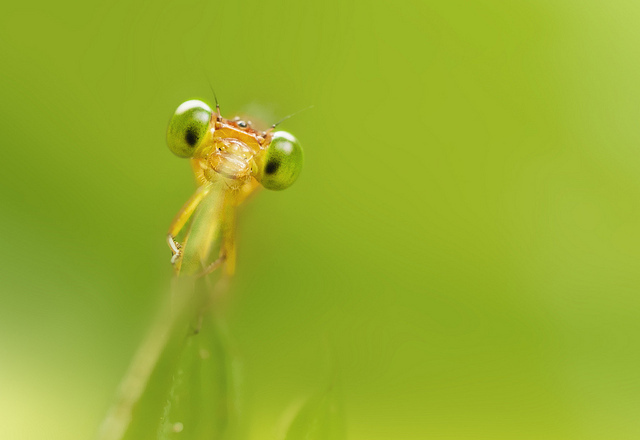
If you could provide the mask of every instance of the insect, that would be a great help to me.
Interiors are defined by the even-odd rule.
[[[253,128],[252,123],[236,117],[232,120],[221,118],[219,104],[215,112],[204,102],[190,99],[179,106],[171,119],[167,133],[167,142],[170,150],[177,156],[190,159],[198,186],[197,190],[176,215],[169,229],[167,241],[172,252],[171,260],[177,275],[204,275],[224,265],[226,274],[230,275],[234,273],[236,255],[235,234],[235,208],[260,186],[273,190],[282,190],[293,184],[299,176],[303,161],[303,151],[297,139],[286,131],[274,131],[276,124],[266,131],[259,131]],[[189,231],[182,234],[190,219],[191,223]],[[177,240],[183,235],[182,241]]]
[[[98,440],[119,440],[227,438],[237,419],[237,407],[232,384],[236,383],[232,358],[225,346],[225,338],[216,308],[212,306],[215,289],[206,275],[221,267],[226,275],[232,275],[235,267],[235,213],[237,206],[260,187],[280,191],[293,184],[299,176],[303,160],[302,148],[294,136],[284,131],[275,131],[276,124],[266,131],[258,131],[247,121],[237,118],[230,120],[222,118],[218,104],[215,112],[201,100],[189,100],[179,106],[171,119],[167,133],[167,146],[177,156],[190,159],[198,187],[193,195],[178,212],[170,226],[167,241],[172,252],[171,260],[176,274],[169,301],[165,304],[140,347],[121,384],[119,393],[99,431]]]

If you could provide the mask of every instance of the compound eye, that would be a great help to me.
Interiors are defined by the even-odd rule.
[[[183,103],[178,107],[169,124],[167,135],[167,143],[170,150],[176,155],[183,158],[188,158],[193,156],[198,146],[206,134],[211,119],[212,111],[210,107],[204,102],[197,100],[191,100]]]
[[[280,131],[273,134],[271,142],[267,148],[260,175],[260,182],[265,188],[273,190],[280,190],[285,189],[293,184],[297,179],[301,171],[303,160],[303,152],[299,143],[295,137],[288,132]]]

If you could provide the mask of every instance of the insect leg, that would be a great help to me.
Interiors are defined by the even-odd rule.
[[[209,191],[209,186],[200,186],[185,204],[181,208],[174,218],[169,228],[167,236],[167,241],[172,253],[171,263],[175,264],[181,256],[181,244],[174,239],[182,230],[204,197]]]

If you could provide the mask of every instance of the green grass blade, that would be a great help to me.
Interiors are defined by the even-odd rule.
[[[202,272],[203,268],[210,262],[213,254],[216,258],[221,238],[222,216],[224,207],[225,195],[224,185],[220,183],[209,183],[207,193],[200,203],[193,216],[184,244],[180,272],[180,276],[197,274]]]

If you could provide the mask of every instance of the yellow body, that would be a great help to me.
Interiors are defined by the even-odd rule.
[[[206,134],[198,146],[191,161],[198,187],[194,194],[181,209],[173,220],[168,233],[168,242],[173,252],[172,262],[178,275],[195,275],[206,274],[224,264],[226,274],[233,274],[235,266],[235,208],[261,185],[257,181],[266,150],[271,140],[271,131],[260,132],[252,128],[250,124],[238,119],[228,120],[221,117],[218,112],[213,114]],[[177,239],[184,230],[190,219],[191,223],[181,243]],[[217,255],[213,249],[219,249]]]

